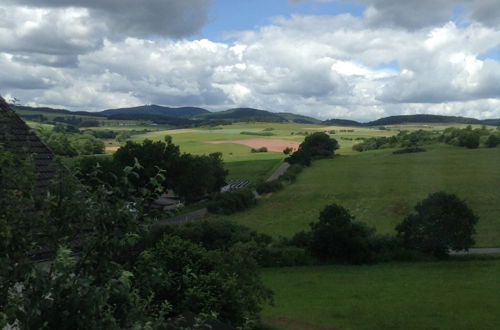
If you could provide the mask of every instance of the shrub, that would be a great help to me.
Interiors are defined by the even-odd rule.
[[[401,154],[410,153],[425,152],[426,150],[426,149],[418,147],[408,147],[406,148],[394,151],[393,154]]]
[[[211,202],[207,206],[208,211],[213,213],[220,214],[230,214],[244,210],[251,207],[255,205],[257,201],[254,194],[251,190],[244,189],[216,194]]]
[[[261,251],[257,257],[257,261],[260,266],[265,267],[280,267],[301,266],[310,265],[314,263],[314,261],[307,252],[304,248],[302,248],[291,246],[284,246],[282,247],[272,247],[261,250]]]
[[[150,299],[158,305],[166,301],[174,307],[173,314],[179,314],[188,310],[198,314],[216,314],[221,321],[226,322],[235,327],[248,328],[248,322],[257,320],[261,303],[269,301],[272,293],[262,285],[257,265],[250,252],[246,249],[235,246],[225,253],[218,250],[208,251],[199,245],[182,239],[178,237],[166,235],[151,248],[143,252],[136,268],[138,275],[137,281],[141,284],[141,291],[150,294]]]
[[[267,131],[261,132],[259,132],[243,131],[239,133],[243,135],[248,135],[265,136],[274,136],[275,134],[271,132]]]
[[[312,232],[310,245],[310,249],[313,256],[323,260],[339,260],[357,264],[371,261],[372,257],[371,246],[371,240],[374,234],[374,229],[361,222],[354,222],[354,218],[344,207],[334,204],[330,204],[320,213],[319,222],[309,224]]]
[[[462,146],[470,149],[474,149],[479,147],[480,141],[480,135],[476,132],[467,130],[463,130],[460,134],[458,138],[458,142],[459,146]]]
[[[416,213],[409,216],[400,224],[396,228],[399,237],[406,248],[415,250],[441,257],[447,255],[449,250],[466,250],[475,244],[472,236],[475,232],[474,227],[478,219],[464,201],[460,199],[455,195],[442,192],[438,192],[430,195],[425,199],[416,205],[415,209]]]
[[[485,146],[489,148],[493,148],[497,147],[500,143],[500,136],[494,134],[490,134],[492,135],[489,135],[485,142]]]
[[[268,151],[267,147],[261,147],[257,149],[253,148],[251,150],[252,153],[269,152]]]
[[[279,191],[279,190],[283,189],[283,185],[280,181],[276,180],[266,182],[262,182],[257,185],[256,190],[259,195],[261,194]]]

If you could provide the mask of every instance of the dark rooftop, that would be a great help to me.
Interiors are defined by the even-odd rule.
[[[16,114],[5,100],[0,95],[0,144],[7,150],[24,158],[28,155],[32,158],[35,168],[37,181],[35,186],[38,194],[46,191],[49,181],[54,177],[54,170],[51,165],[54,159],[54,154],[36,135],[28,125]]]

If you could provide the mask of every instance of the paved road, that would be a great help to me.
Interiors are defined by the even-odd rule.
[[[286,170],[290,167],[290,164],[286,162],[283,162],[274,172],[266,181],[267,182],[272,181],[277,179],[282,175],[284,174]]]
[[[197,210],[170,218],[156,222],[154,225],[158,225],[161,226],[174,223],[182,223],[201,218],[203,218],[208,212],[206,208],[205,208]]]
[[[450,254],[453,255],[460,255],[479,254],[500,254],[500,248],[472,248],[467,251],[450,251]]]

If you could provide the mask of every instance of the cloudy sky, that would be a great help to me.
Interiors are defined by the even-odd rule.
[[[469,116],[479,118],[500,118],[500,6],[496,0],[200,0],[0,0],[0,95],[17,98],[24,104],[93,111],[111,108],[149,104],[172,106],[200,106],[214,111],[243,106],[281,112],[294,112],[323,119],[344,118],[365,121],[389,115],[423,113]]]

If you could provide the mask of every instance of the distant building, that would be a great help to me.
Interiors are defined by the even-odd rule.
[[[52,165],[54,161],[54,154],[36,135],[32,130],[12,109],[4,99],[0,95],[0,145],[10,152],[14,153],[24,158],[30,157],[34,163],[36,175],[36,181],[35,186],[37,194],[41,194],[47,190],[49,182],[54,176],[55,172]]]

